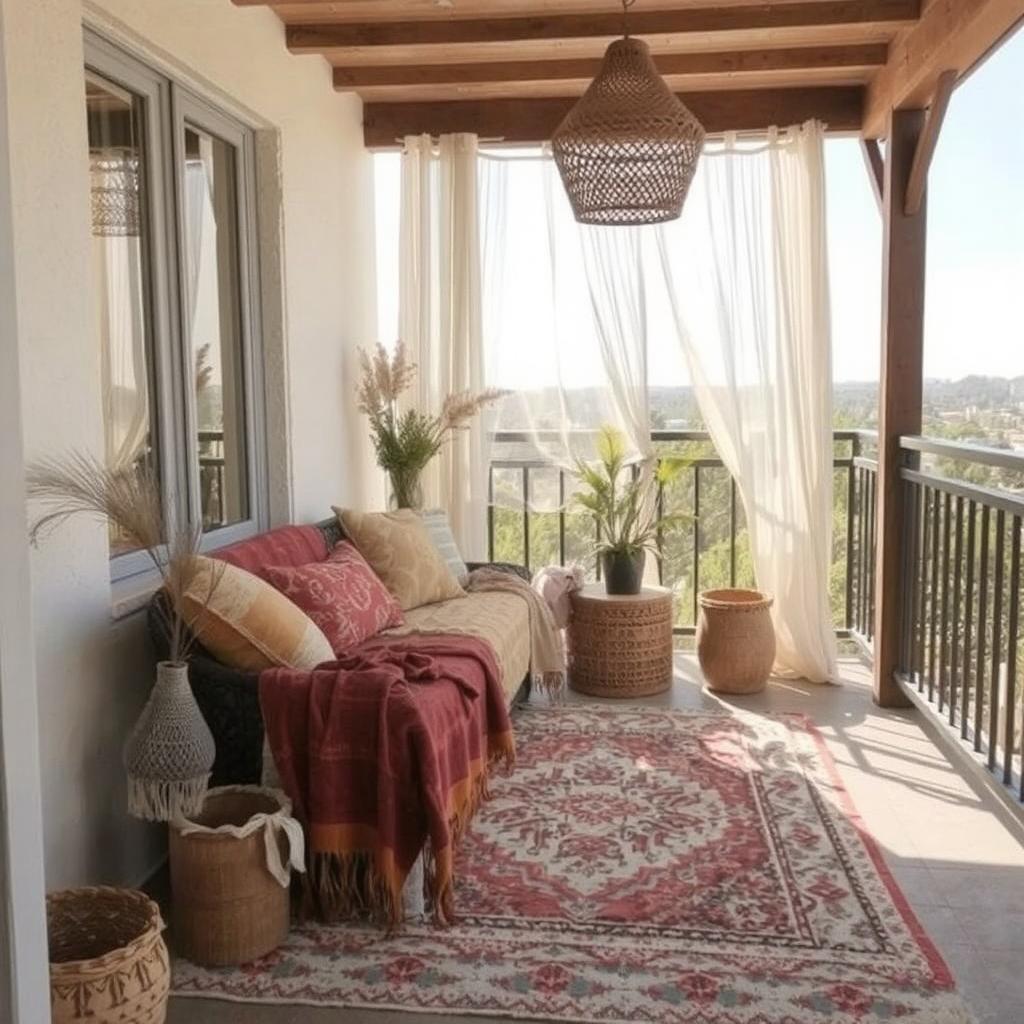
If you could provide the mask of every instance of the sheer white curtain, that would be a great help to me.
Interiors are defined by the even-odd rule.
[[[437,412],[449,393],[485,387],[481,300],[481,236],[478,212],[478,148],[475,134],[442,135],[437,145],[429,136],[409,136],[404,140],[400,226],[399,335],[419,369],[410,402],[423,411]],[[423,478],[425,505],[446,508],[454,534],[465,558],[472,560],[486,558],[488,423],[487,416],[477,419],[468,430],[460,431],[428,468]]]
[[[607,227],[579,226],[585,272],[601,360],[608,382],[618,421],[634,449],[646,458],[653,455],[649,404],[647,358],[648,344],[646,303],[640,229],[629,227]]]
[[[123,210],[108,210],[103,204],[105,194],[134,179],[138,169],[131,154],[117,148],[93,152],[91,163],[92,188],[104,213],[93,225],[93,256],[102,370],[106,465],[115,468],[131,468],[146,449],[150,427],[146,324],[144,314],[141,240],[139,236],[138,213],[129,197],[122,196]]]
[[[488,153],[482,161],[489,194],[501,198],[494,206],[482,201],[499,254],[485,274],[485,336],[489,382],[512,390],[500,413],[500,429],[524,433],[530,446],[556,465],[571,467],[574,457],[592,457],[594,432],[607,422],[621,429],[634,456],[644,456],[651,450],[647,392],[646,337],[647,327],[640,236],[632,231],[582,227],[576,223],[549,154],[509,156]],[[558,503],[555,495],[540,488],[528,497],[532,507],[543,510]]]
[[[737,482],[746,513],[755,572],[759,587],[774,594],[778,671],[822,683],[836,677],[836,647],[829,602],[833,497],[831,359],[822,126],[811,123],[772,134],[766,144],[751,145],[732,138],[707,146],[681,221],[656,230],[656,246],[681,346],[701,410],[718,453]]]
[[[143,316],[141,258],[138,236],[100,236],[93,239],[95,273],[97,281],[99,332],[103,343],[101,347],[106,461],[108,467],[130,468],[144,450],[150,427],[145,323]]]

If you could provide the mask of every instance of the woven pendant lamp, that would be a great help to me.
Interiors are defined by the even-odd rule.
[[[552,152],[578,223],[609,225],[653,224],[678,218],[694,175],[704,139],[703,127],[660,77],[645,42],[626,34],[608,47],[600,71],[578,103],[570,111],[552,136]],[[624,18],[634,0],[623,0]]]

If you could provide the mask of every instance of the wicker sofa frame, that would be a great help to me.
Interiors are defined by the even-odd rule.
[[[259,784],[262,773],[264,730],[259,702],[259,673],[237,670],[221,664],[197,641],[189,658],[189,680],[195,698],[215,740],[216,754],[211,785]],[[167,617],[162,608],[165,596],[161,590],[151,600],[147,610],[147,625],[158,660],[166,659],[168,651]],[[333,518],[315,524],[324,536],[329,551],[344,537],[338,521]],[[470,570],[486,565],[515,574],[528,581],[530,577],[527,568],[509,563],[468,563]],[[526,678],[516,696],[517,702],[530,696],[530,680]]]

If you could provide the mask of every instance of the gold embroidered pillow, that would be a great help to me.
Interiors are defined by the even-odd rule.
[[[464,592],[435,546],[418,514],[408,508],[386,513],[364,513],[334,507],[346,537],[352,542],[405,611],[427,604],[464,596]]]
[[[335,657],[323,632],[303,610],[267,582],[239,567],[200,556],[198,571],[185,596],[186,612],[193,624],[192,628],[202,645],[222,663],[236,669],[255,671],[277,666],[308,670]],[[211,594],[211,579],[216,581]]]

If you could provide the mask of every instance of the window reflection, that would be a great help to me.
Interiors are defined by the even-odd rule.
[[[149,318],[143,274],[149,246],[142,201],[142,186],[145,156],[141,142],[144,111],[142,99],[90,73],[86,81],[93,248],[93,266],[101,357],[105,457],[109,467],[156,470],[151,421],[152,383],[148,344]],[[111,526],[110,543],[112,556],[130,551],[132,545]]]
[[[189,124],[185,130],[185,262],[190,344],[195,397],[200,496],[204,530],[214,530],[249,518],[248,474],[246,453],[241,306],[239,272],[236,153],[232,145]]]

